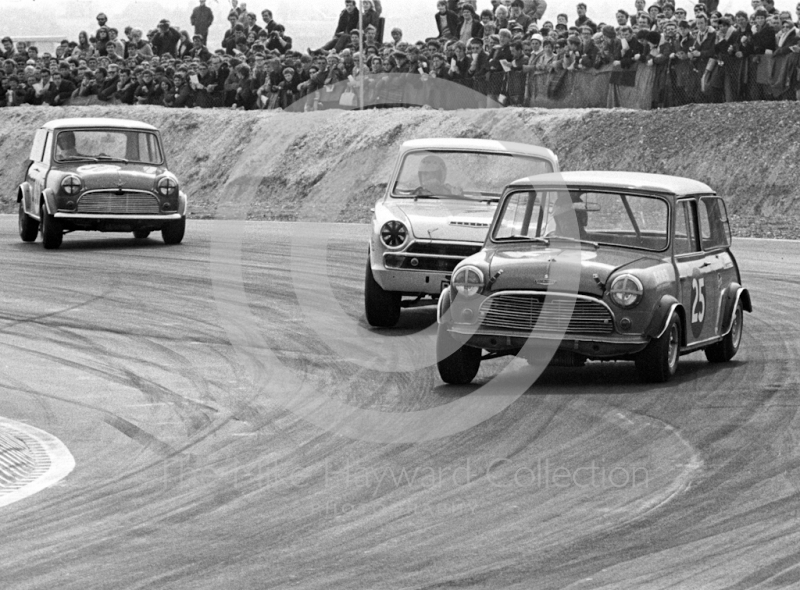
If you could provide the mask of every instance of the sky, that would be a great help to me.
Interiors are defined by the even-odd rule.
[[[75,41],[79,30],[95,31],[96,27],[95,15],[101,11],[108,15],[110,25],[131,25],[152,29],[161,18],[167,17],[180,28],[189,28],[189,16],[193,7],[198,5],[198,0],[0,0],[5,15],[0,25],[0,34],[15,37],[34,34],[58,35]],[[309,46],[318,47],[330,37],[335,29],[338,15],[344,6],[344,0],[250,0],[245,2],[249,11],[260,13],[263,8],[271,8],[276,20],[287,26],[287,34],[293,37],[295,49],[304,50]],[[404,30],[404,39],[414,41],[437,35],[433,15],[436,9],[436,0],[383,0],[383,11],[389,29],[397,25]],[[615,11],[621,7],[632,12],[634,0],[585,0],[588,6],[588,15],[595,21],[613,22]],[[207,4],[215,14],[216,20],[210,32],[210,46],[218,46],[227,25],[225,16],[230,8],[229,0],[207,0]],[[577,17],[575,6],[578,0],[549,0],[545,19],[554,21],[557,13],[566,12],[572,22]],[[749,0],[721,0],[719,9],[724,12],[749,8]],[[794,11],[795,2],[777,0],[776,8]],[[694,3],[690,0],[677,0],[677,5],[686,8],[691,15]],[[490,0],[478,0],[479,9],[491,7]]]

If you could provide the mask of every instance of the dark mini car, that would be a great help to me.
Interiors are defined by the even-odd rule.
[[[710,362],[726,362],[736,354],[742,338],[743,311],[752,311],[750,295],[742,285],[738,266],[730,249],[731,237],[724,200],[705,184],[684,178],[626,172],[572,172],[543,175],[517,181],[506,188],[482,250],[456,266],[450,287],[439,300],[438,369],[445,383],[468,384],[475,376],[483,359],[518,353],[530,361],[565,366],[581,366],[588,360],[632,360],[644,381],[663,382],[675,374],[679,356],[702,349]]]
[[[55,249],[61,245],[64,234],[75,231],[130,232],[138,239],[147,238],[152,231],[161,231],[165,244],[179,244],[184,237],[187,209],[187,197],[180,189],[177,178],[168,169],[159,131],[153,126],[132,120],[100,119],[56,119],[47,123],[35,133],[23,180],[17,190],[20,238],[26,242],[34,242],[40,231],[45,249]]]

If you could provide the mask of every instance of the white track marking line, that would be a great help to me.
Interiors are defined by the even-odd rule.
[[[23,423],[0,417],[0,431],[5,431],[23,440],[29,447],[33,455],[37,457],[37,468],[24,478],[8,487],[10,491],[5,491],[0,487],[0,507],[6,506],[35,494],[42,490],[55,484],[68,475],[76,467],[74,458],[66,446],[56,437],[43,430]]]

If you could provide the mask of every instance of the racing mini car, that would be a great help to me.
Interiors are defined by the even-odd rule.
[[[731,249],[731,236],[724,200],[703,183],[679,177],[625,172],[571,172],[543,175],[514,182],[506,188],[482,250],[461,262],[454,270],[451,283],[438,302],[437,370],[446,383],[465,384],[473,380],[483,359],[517,354],[534,363],[580,367],[588,360],[632,360],[643,381],[665,382],[675,374],[680,356],[702,349],[710,362],[727,362],[738,352],[743,332],[743,311],[752,312],[750,293],[742,285],[739,269]]]
[[[453,269],[458,262],[480,250],[503,188],[517,178],[558,171],[558,159],[550,149],[522,144],[478,139],[451,139],[414,140],[403,143],[385,195],[376,203],[365,278],[365,311],[368,324],[378,327],[392,327],[399,321],[402,307],[435,302],[442,290],[448,286]]]
[[[44,249],[59,249],[65,233],[77,231],[132,232],[136,239],[146,239],[152,231],[161,231],[165,244],[179,244],[184,237],[187,211],[187,197],[180,189],[177,178],[168,169],[160,135],[154,126],[131,120],[101,119],[55,119],[36,131],[23,179],[17,190],[20,238],[26,242],[34,242],[41,231]]]

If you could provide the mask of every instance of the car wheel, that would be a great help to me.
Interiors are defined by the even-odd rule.
[[[667,328],[660,337],[652,340],[643,351],[639,353],[635,361],[637,371],[642,381],[659,383],[668,381],[676,372],[679,358],[681,338],[681,321],[677,314],[673,314]]]
[[[708,361],[714,363],[720,363],[730,361],[738,351],[742,336],[743,330],[743,310],[741,302],[737,302],[736,308],[734,312],[731,328],[727,335],[720,341],[710,346],[705,349],[705,354]]]
[[[135,239],[144,239],[148,238],[151,232],[147,230],[133,230],[133,235]]]
[[[375,280],[371,268],[369,257],[367,263],[365,279],[365,311],[367,320],[370,325],[376,327],[391,327],[396,325],[399,320],[401,311],[401,294],[384,290]]]
[[[185,218],[180,218],[182,219],[170,223],[161,230],[164,243],[170,245],[180,244],[184,236],[186,220]]]
[[[19,207],[19,233],[23,242],[33,242],[36,240],[39,230],[39,225],[37,221],[25,213],[23,203],[20,202]]]
[[[61,246],[63,239],[63,229],[60,222],[52,215],[47,213],[44,205],[42,205],[40,210],[41,230],[44,249],[57,249]]]
[[[440,376],[445,383],[457,385],[470,384],[477,374],[481,363],[482,349],[462,345],[451,336],[444,324],[439,324],[437,336],[437,366]]]

